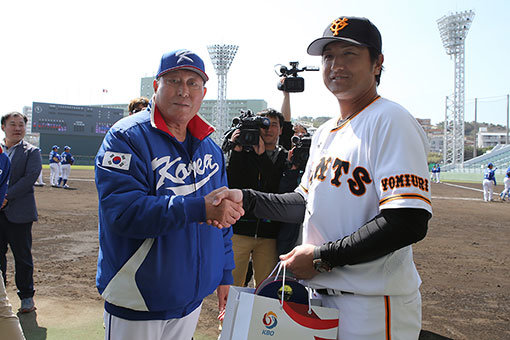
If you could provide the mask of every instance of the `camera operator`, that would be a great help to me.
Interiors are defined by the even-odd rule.
[[[281,113],[273,109],[267,109],[258,113],[257,116],[269,118],[270,124],[268,128],[260,128],[259,144],[249,147],[244,147],[238,144],[238,139],[241,134],[241,129],[234,130],[229,140],[234,146],[228,161],[227,170],[229,188],[254,189],[265,192],[276,193],[280,192],[280,184],[283,174],[289,169],[287,159],[288,151],[283,147],[277,144],[283,129],[284,117]],[[276,242],[279,232],[281,223],[265,219],[258,219],[251,215],[245,215],[233,227],[234,234],[232,238],[235,263],[236,267],[233,271],[234,285],[240,286],[244,285],[251,253],[256,285],[261,282],[273,271],[278,259],[278,255]],[[297,185],[296,181],[289,190],[293,190]],[[290,135],[287,142],[290,146]]]
[[[295,123],[293,127],[294,136],[302,137],[306,137],[311,135],[308,132],[306,127],[299,123]]]

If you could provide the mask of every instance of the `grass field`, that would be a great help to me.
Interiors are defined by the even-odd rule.
[[[94,166],[92,165],[73,165],[72,168],[74,170],[94,170]],[[49,164],[44,164],[42,165],[43,169],[50,169]]]

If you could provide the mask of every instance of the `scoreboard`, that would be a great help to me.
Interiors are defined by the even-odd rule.
[[[104,136],[113,124],[124,116],[124,110],[112,108],[89,106],[70,105],[50,103],[33,102],[32,111],[32,132],[38,132],[44,134],[91,136]]]

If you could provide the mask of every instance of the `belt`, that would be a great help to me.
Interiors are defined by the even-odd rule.
[[[350,295],[354,295],[354,293],[352,292],[343,291],[339,290],[332,289],[326,288],[328,289],[316,289],[316,291],[318,294],[331,296],[338,296],[347,294]]]

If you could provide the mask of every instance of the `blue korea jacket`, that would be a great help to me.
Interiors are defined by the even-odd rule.
[[[100,245],[96,280],[97,288],[105,300],[105,309],[113,315],[130,320],[164,320],[186,316],[199,306],[204,298],[215,290],[217,285],[233,284],[232,271],[234,264],[231,238],[233,229],[227,228],[221,230],[199,222],[205,221],[205,206],[203,196],[219,187],[227,185],[224,156],[219,148],[208,136],[215,130],[197,115],[188,123],[189,152],[172,136],[155,105],[151,102],[147,110],[120,120],[107,133],[96,157],[95,164],[96,183],[99,199],[99,241]]]

